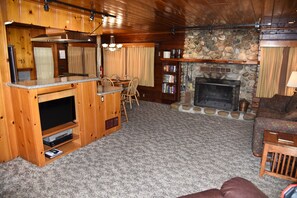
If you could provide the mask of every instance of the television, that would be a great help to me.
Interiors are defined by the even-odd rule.
[[[70,97],[65,97],[57,99],[47,101],[40,103],[39,104],[39,110],[41,126],[42,131],[61,125],[70,122],[74,122],[76,118],[75,105],[75,100],[74,96],[68,96]]]

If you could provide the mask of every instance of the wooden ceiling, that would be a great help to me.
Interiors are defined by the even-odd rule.
[[[58,1],[81,7],[99,12],[108,13],[117,17],[104,17],[103,24],[103,34],[138,33],[169,32],[173,30],[179,30],[191,27],[202,28],[225,28],[253,26],[259,21],[262,28],[276,28],[297,29],[297,0],[58,0]],[[49,6],[64,6],[54,0],[49,0]],[[33,0],[43,3],[45,0]],[[76,10],[74,9],[66,6],[67,9]],[[102,17],[96,13],[95,17]],[[288,23],[296,21],[293,25]],[[89,14],[88,10],[83,13]]]

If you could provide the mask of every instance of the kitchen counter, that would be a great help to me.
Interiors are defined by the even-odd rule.
[[[14,83],[7,83],[8,86],[21,88],[28,89],[33,89],[49,87],[54,86],[64,85],[68,84],[86,82],[95,81],[99,81],[100,79],[96,77],[92,77],[76,76],[70,76],[68,77],[55,78],[49,79],[31,80],[25,81],[21,81]]]
[[[98,86],[97,91],[97,95],[102,96],[108,94],[119,92],[120,92],[124,89],[122,87],[106,86],[100,86],[102,85]]]

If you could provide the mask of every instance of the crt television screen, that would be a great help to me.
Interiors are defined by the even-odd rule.
[[[39,109],[41,125],[42,130],[45,130],[65,123],[74,121],[76,119],[75,108],[75,101],[74,96],[69,96],[71,97],[67,97],[59,99],[39,103]]]

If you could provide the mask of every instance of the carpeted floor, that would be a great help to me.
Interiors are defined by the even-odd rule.
[[[270,198],[279,197],[281,192],[290,182],[268,176],[258,177],[260,159],[253,156],[251,150],[251,142],[253,121],[246,121],[232,120],[224,118],[205,115],[179,112],[171,109],[169,105],[141,101],[140,107],[135,107],[130,111],[128,107],[129,123],[124,123],[121,130],[88,145],[42,168],[37,167],[20,158],[11,161],[0,165],[0,197],[74,197],[151,198],[175,197],[212,188],[219,188],[224,181],[236,176],[242,177],[251,181],[267,194]]]

